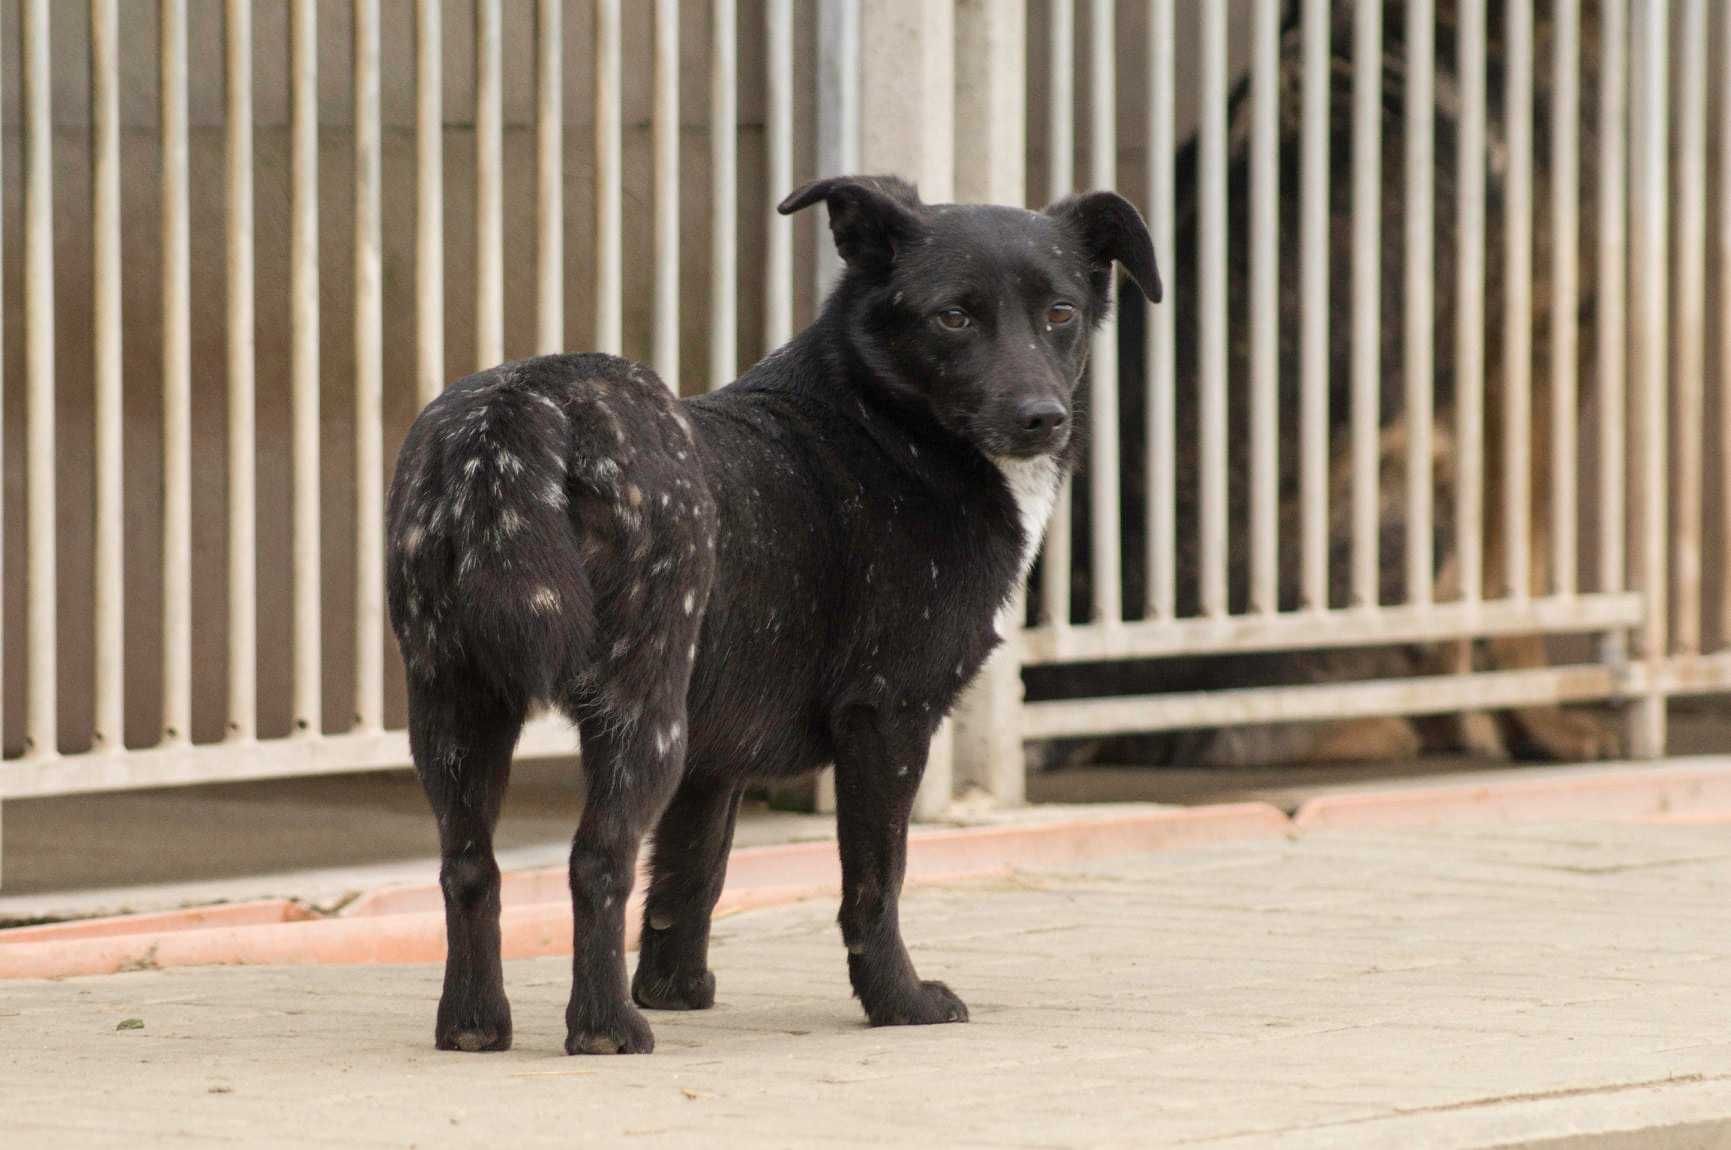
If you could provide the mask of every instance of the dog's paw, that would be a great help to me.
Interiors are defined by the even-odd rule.
[[[635,975],[632,986],[632,997],[638,1005],[648,1009],[665,1010],[704,1010],[714,1006],[716,985],[714,975],[706,970],[693,975],[680,972],[665,974],[648,971],[640,964]]]
[[[1615,721],[1602,713],[1556,707],[1539,707],[1509,713],[1510,742],[1521,758],[1530,760],[1568,762],[1592,761],[1615,757],[1621,753],[1621,736]]]
[[[943,983],[938,981],[920,982],[909,992],[897,996],[875,1009],[868,1009],[868,1017],[872,1026],[914,1025],[967,1022],[969,1018],[968,1010],[964,1002]]]
[[[568,1032],[564,1048],[568,1055],[585,1054],[648,1054],[654,1050],[654,1033],[641,1013],[629,1004],[621,1003],[609,1009],[604,1017],[580,1019],[567,1018]]]
[[[468,1052],[491,1052],[508,1050],[512,1043],[512,1023],[509,1005],[502,999],[496,1002],[448,1007],[442,1002],[435,1032],[435,1045],[439,1050]]]

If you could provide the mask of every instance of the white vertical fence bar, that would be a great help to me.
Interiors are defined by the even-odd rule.
[[[564,349],[563,108],[562,0],[538,0],[536,20],[536,132],[537,136],[536,201],[536,353],[553,354]]]
[[[1683,655],[1700,651],[1702,494],[1704,431],[1704,349],[1706,215],[1707,14],[1705,0],[1682,0],[1679,11],[1675,202],[1677,214],[1672,259],[1675,326],[1672,364],[1677,432],[1674,438],[1672,537],[1674,566],[1673,649]]]
[[[1251,255],[1251,526],[1250,610],[1270,613],[1278,610],[1278,432],[1279,428],[1278,295],[1279,257],[1278,243],[1279,5],[1276,0],[1257,0],[1252,24]]]
[[[384,594],[383,590],[382,309],[380,145],[380,34],[378,0],[353,0],[354,289],[355,539],[356,546],[354,727],[361,731],[376,731],[383,727]]]
[[[1580,0],[1557,0],[1553,14],[1555,26],[1551,172],[1552,187],[1553,283],[1550,383],[1552,392],[1550,496],[1552,592],[1571,596],[1577,589],[1578,543],[1577,469],[1581,466],[1578,447],[1579,263]]]
[[[416,286],[417,404],[424,406],[439,394],[445,382],[444,341],[444,273],[443,134],[441,0],[416,0]]]
[[[619,0],[596,0],[595,121],[596,172],[596,327],[594,346],[601,351],[617,355],[623,350],[622,151],[620,54],[621,40]]]
[[[652,329],[652,359],[655,370],[676,395],[680,391],[679,330],[680,245],[679,240],[679,0],[656,0],[654,24],[653,99],[654,262],[655,266]]]
[[[90,51],[92,186],[91,238],[93,261],[95,512],[94,565],[95,588],[94,641],[95,666],[93,746],[110,750],[124,746],[124,651],[123,432],[119,111],[118,12],[115,0],[92,0]]]
[[[1175,236],[1175,54],[1173,0],[1151,0],[1149,15],[1150,96],[1149,149],[1150,224],[1164,282],[1166,303],[1148,309],[1147,473],[1148,501],[1146,516],[1147,615],[1156,620],[1170,620],[1175,614],[1176,587],[1175,468],[1175,309],[1178,296]]]
[[[1223,617],[1228,609],[1227,586],[1228,532],[1227,497],[1227,155],[1226,112],[1227,90],[1226,6],[1212,3],[1201,8],[1199,166],[1198,302],[1200,331],[1199,361],[1200,415],[1200,515],[1201,607],[1205,616]]]
[[[227,200],[226,261],[227,293],[228,510],[227,737],[241,741],[251,740],[256,735],[256,478],[254,240],[252,94],[252,8],[250,0],[228,0],[225,19],[225,60]]]
[[[1457,266],[1456,389],[1457,419],[1456,450],[1456,547],[1461,600],[1471,603],[1481,598],[1483,582],[1483,442],[1486,165],[1486,0],[1460,0],[1457,35],[1457,66],[1462,96],[1458,141]]]
[[[163,581],[162,734],[166,744],[190,740],[192,662],[191,658],[192,595],[191,586],[191,339],[189,173],[187,91],[187,0],[159,0],[160,31],[161,243],[163,465],[162,566]]]
[[[1119,447],[1118,358],[1115,286],[1109,286],[1111,300],[1108,318],[1094,331],[1090,353],[1091,402],[1090,483],[1091,515],[1092,619],[1111,625],[1123,620]],[[1090,18],[1090,182],[1095,189],[1116,187],[1116,134],[1115,0],[1093,0]]]
[[[1380,334],[1382,23],[1381,3],[1361,3],[1354,6],[1353,46],[1352,179],[1352,259],[1351,426],[1353,471],[1352,492],[1352,601],[1357,606],[1375,606],[1378,600],[1379,534]]]
[[[765,9],[766,39],[766,178],[768,185],[768,206],[765,214],[764,349],[766,353],[784,344],[792,334],[793,289],[792,244],[792,220],[776,211],[773,204],[792,190],[793,94],[793,13],[791,0],[767,0]]]
[[[475,65],[476,295],[476,369],[485,369],[502,362],[504,317],[501,21],[500,0],[475,0]]]
[[[317,0],[292,0],[290,37],[291,105],[291,255],[290,259],[293,491],[293,609],[294,655],[293,713],[296,732],[315,737],[322,731],[321,630],[320,457],[320,353],[319,330],[317,20]]]
[[[1403,101],[1405,145],[1404,323],[1402,333],[1405,412],[1408,431],[1405,528],[1406,600],[1414,604],[1430,604],[1433,596],[1433,466],[1432,462],[1434,275],[1434,116],[1435,21],[1433,0],[1409,0],[1404,15],[1406,27],[1406,79]]]
[[[1630,61],[1630,170],[1632,174],[1630,216],[1631,363],[1638,415],[1638,472],[1636,502],[1640,544],[1639,585],[1647,606],[1639,633],[1639,655],[1650,669],[1650,686],[1631,709],[1630,751],[1638,757],[1656,757],[1664,752],[1665,700],[1658,683],[1666,652],[1668,587],[1667,554],[1667,320],[1666,245],[1669,207],[1667,182],[1668,98],[1667,45],[1670,11],[1666,0],[1639,0],[1634,4]]]
[[[1049,7],[1048,116],[1047,199],[1051,203],[1074,191],[1074,0],[1051,0]],[[1073,516],[1072,481],[1066,477],[1049,520],[1041,565],[1041,618],[1046,624],[1060,629],[1070,624]]]
[[[1626,585],[1626,477],[1626,389],[1627,345],[1626,341],[1627,243],[1628,233],[1626,157],[1627,121],[1627,0],[1612,0],[1601,5],[1597,141],[1599,157],[1596,211],[1596,310],[1594,366],[1600,466],[1598,492],[1598,582],[1601,592],[1622,591]],[[1620,634],[1605,639],[1607,662],[1620,662],[1626,644]]]
[[[709,386],[712,390],[731,382],[737,371],[737,87],[736,0],[712,0],[710,74],[711,260],[709,294]]]
[[[1301,409],[1302,605],[1318,611],[1328,608],[1328,482],[1329,459],[1328,424],[1330,352],[1329,340],[1330,180],[1329,154],[1331,39],[1329,0],[1303,0],[1302,21],[1301,232]]]
[[[3,862],[4,856],[3,803],[0,803],[0,883],[3,883],[4,873]],[[0,704],[0,758],[3,758],[5,739],[4,706]],[[4,667],[4,611],[0,609],[0,667]],[[4,548],[3,541],[4,531],[0,529],[0,572],[4,567]],[[3,459],[4,455],[4,445],[0,442],[0,476],[4,475]],[[4,204],[3,188],[4,180],[0,177],[0,204]],[[4,388],[0,385],[0,401],[3,401]],[[4,342],[3,333],[0,333],[0,347]],[[0,353],[0,365],[4,364],[4,356]],[[3,367],[0,367],[0,377],[4,374]],[[5,325],[0,322],[0,330]],[[0,441],[5,438],[0,434]],[[5,214],[0,211],[0,217]]]
[[[1718,443],[1720,466],[1720,516],[1722,528],[1719,562],[1719,649],[1731,648],[1731,401],[1731,343],[1731,18],[1721,14],[1715,60],[1720,79],[1717,166],[1719,211],[1717,216],[1718,300],[1717,326],[1718,342],[1717,385],[1720,397],[1720,421]]]
[[[1502,527],[1505,589],[1512,598],[1525,599],[1531,592],[1530,528],[1531,518],[1532,198],[1533,172],[1532,119],[1533,73],[1533,17],[1531,0],[1508,0],[1506,7],[1505,131],[1508,162],[1504,208],[1503,366],[1502,371]]]
[[[21,9],[21,50],[23,133],[24,288],[27,394],[26,460],[27,474],[26,538],[27,651],[25,753],[49,758],[57,754],[57,660],[54,280],[52,217],[52,147],[49,0],[26,0]]]

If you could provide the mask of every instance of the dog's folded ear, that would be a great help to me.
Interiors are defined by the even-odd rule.
[[[1113,191],[1094,191],[1070,196],[1055,202],[1046,209],[1046,214],[1069,224],[1080,234],[1091,257],[1099,267],[1106,268],[1114,260],[1121,265],[1151,302],[1160,303],[1163,292],[1152,242],[1146,223],[1135,207],[1124,197]]]
[[[855,176],[820,179],[793,191],[778,206],[778,212],[787,216],[821,200],[828,206],[830,225],[838,253],[849,265],[886,267],[893,261],[897,248],[917,238],[923,229],[919,216],[921,205],[916,188],[895,176]]]

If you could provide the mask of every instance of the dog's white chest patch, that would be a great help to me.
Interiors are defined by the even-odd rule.
[[[992,460],[1003,475],[1017,506],[1024,537],[1024,546],[1018,573],[1018,583],[1026,578],[1041,544],[1046,527],[1055,505],[1062,479],[1058,461],[1049,455],[1031,458],[998,457]]]

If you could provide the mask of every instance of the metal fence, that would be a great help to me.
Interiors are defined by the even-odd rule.
[[[895,168],[919,179],[928,197],[1052,198],[1080,185],[1139,187],[1175,305],[1152,310],[1121,378],[1143,411],[1138,460],[1120,460],[1120,333],[1109,325],[1093,343],[1085,537],[1062,499],[1044,551],[1034,624],[990,663],[937,752],[922,809],[936,810],[964,785],[1019,802],[1022,739],[1601,700],[1627,703],[1633,751],[1662,754],[1669,696],[1731,689],[1731,649],[1704,644],[1703,599],[1718,591],[1719,632],[1731,632],[1731,581],[1704,577],[1706,545],[1731,550],[1731,406],[1719,394],[1731,359],[1731,325],[1708,315],[1710,255],[1718,307],[1731,307],[1731,98],[1707,95],[1710,56],[1731,76],[1731,20],[1699,0],[1608,0],[1587,6],[1594,50],[1582,50],[1582,0],[1546,0],[1548,114],[1534,130],[1534,3],[1451,2],[1453,155],[1438,150],[1434,0],[1351,7],[1350,197],[1349,237],[1331,216],[1331,56],[1346,5],[1115,0],[877,0],[656,2],[648,18],[614,0],[539,0],[528,50],[507,60],[500,1],[349,4],[347,346],[333,345],[321,304],[332,229],[321,221],[320,23],[332,5],[287,2],[288,517],[261,527],[258,448],[259,277],[255,267],[254,4],[196,5],[222,31],[223,278],[194,284],[188,161],[188,0],[157,5],[160,371],[123,379],[123,55],[117,0],[90,0],[88,29],[89,205],[56,197],[50,0],[19,0],[15,28],[19,94],[7,136],[21,151],[8,219],[6,333],[24,345],[7,407],[7,497],[23,506],[7,527],[6,661],[23,737],[0,769],[0,798],[406,765],[406,738],[393,722],[395,659],[382,619],[381,510],[389,444],[452,372],[445,328],[461,292],[476,364],[579,344],[643,357],[689,389],[732,379],[742,353],[785,340],[835,266],[764,202],[741,216],[742,146],[757,183],[778,192],[819,171]],[[1588,653],[1562,665],[1366,681],[1022,703],[1020,669],[1030,665],[1393,644],[1442,645],[1515,634],[1593,636]],[[91,499],[56,498],[57,355],[55,219],[89,233],[91,314]],[[382,190],[381,40],[413,35],[412,368],[386,373],[388,202]],[[320,409],[332,361],[346,361],[353,476],[346,651],[324,650],[330,413]],[[160,595],[139,595],[127,553],[128,394],[160,396]],[[195,593],[194,422],[220,418],[225,440],[223,619]],[[706,31],[704,117],[701,204],[708,247],[696,291],[687,250],[692,172],[681,172],[681,28],[698,14]],[[1386,379],[1403,395],[1402,598],[1385,602],[1381,533]],[[462,214],[450,209],[446,67],[453,22],[472,51],[471,176]],[[195,298],[221,286],[225,356],[221,417],[196,405],[190,331]],[[56,656],[68,613],[91,614],[87,736],[68,740]],[[533,339],[507,340],[507,224],[526,209],[533,236]],[[226,685],[221,737],[195,739],[195,629],[219,633]],[[267,535],[288,532],[287,649],[258,637]],[[570,245],[572,54],[584,59],[588,214]],[[506,70],[533,72],[533,164],[505,161]],[[90,601],[69,602],[55,560],[73,521],[91,540]],[[1535,557],[1528,455],[1535,422],[1550,436],[1543,557]],[[260,724],[259,669],[282,664],[292,701],[289,730]],[[158,665],[127,671],[128,615],[160,613]],[[1248,298],[1235,301],[1228,249],[1233,197],[1246,197]],[[742,15],[762,38],[744,44],[763,94],[761,129],[740,124]],[[649,156],[634,169],[622,151],[633,84],[648,91]],[[144,677],[161,699],[158,729],[123,733],[126,688]],[[1400,228],[1384,228],[1385,134],[1399,125]],[[1196,138],[1180,185],[1180,70],[1195,70]],[[1384,17],[1397,11],[1402,29],[1401,99],[1384,92]],[[1296,490],[1283,490],[1280,425],[1285,397],[1297,397]],[[1382,359],[1387,269],[1400,277],[1400,361]],[[544,720],[525,731],[521,755],[569,754],[574,736]],[[1280,125],[1295,96],[1302,111],[1296,184],[1282,176]],[[1535,196],[1549,228],[1548,300],[1534,300]],[[1248,404],[1248,469],[1231,475],[1231,399]],[[653,217],[641,275],[627,254],[628,206]],[[471,282],[447,282],[445,249],[459,230],[472,249]],[[1247,116],[1248,182],[1232,188],[1233,108]],[[1298,201],[1297,267],[1283,268],[1281,202]],[[593,313],[574,325],[568,292],[577,248]],[[681,323],[703,327],[706,368],[681,363]],[[1128,532],[1123,465],[1135,462],[1146,484]],[[1453,403],[1443,423],[1433,392],[1445,343]],[[1434,501],[1439,442],[1454,476],[1452,506]],[[327,707],[333,660],[352,687],[352,706]],[[1331,252],[1346,243],[1350,290],[1331,293]],[[1454,251],[1452,283],[1437,283],[1438,220]],[[1594,293],[1591,347],[1576,324],[1585,279]],[[1283,84],[1287,37],[1301,47],[1298,89]],[[1194,373],[1180,374],[1181,324],[1194,325]],[[1179,17],[1196,22],[1194,59],[1178,59]],[[1238,92],[1230,45],[1249,45],[1247,90]],[[1546,361],[1533,357],[1534,314],[1548,317]],[[1483,289],[1491,260],[1505,289],[1493,312]],[[1232,380],[1233,339],[1246,339],[1247,379]],[[1179,235],[1180,193],[1196,208],[1193,237]],[[1487,396],[1503,454],[1487,462]],[[1434,173],[1445,158],[1460,175],[1440,198]],[[1337,538],[1347,539],[1343,587],[1330,568]],[[1282,274],[1299,284],[1298,312],[1282,305]],[[1349,318],[1343,375],[1332,317]],[[1195,483],[1194,524],[1180,505],[1181,480]],[[1125,603],[1125,570],[1140,573],[1140,601]],[[1193,288],[1175,257],[1193,239]],[[739,338],[746,303],[763,330]],[[646,87],[621,60],[649,59]],[[1534,181],[1538,137],[1552,178]],[[1454,323],[1432,327],[1446,289]],[[1505,111],[1490,122],[1492,79]],[[627,14],[648,38],[626,42]]]

